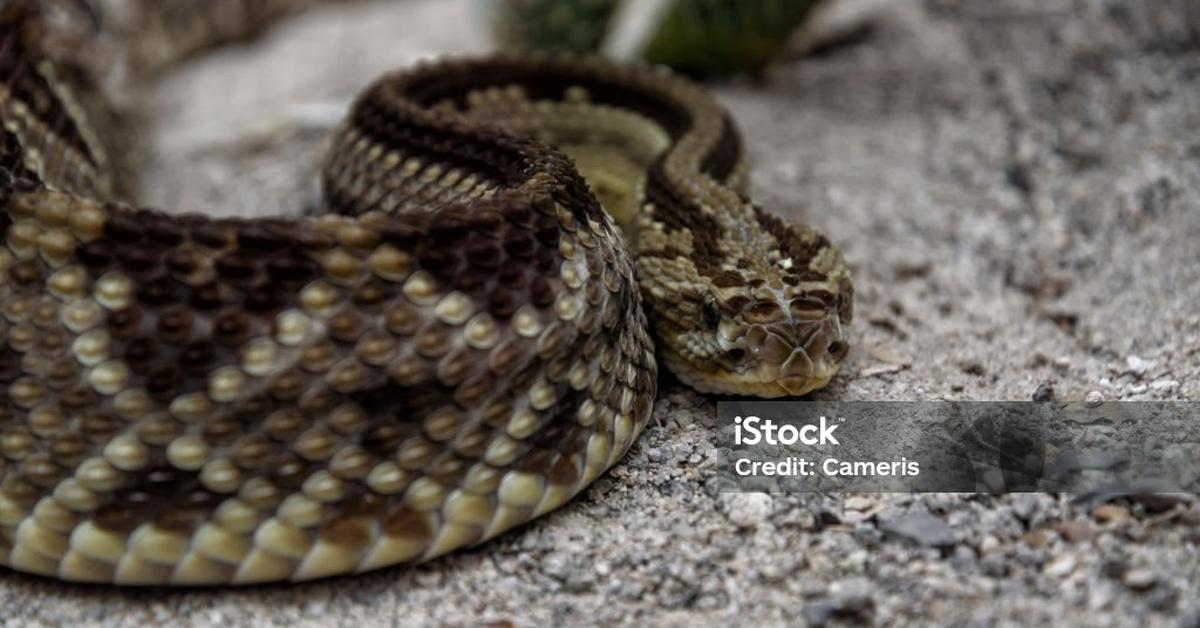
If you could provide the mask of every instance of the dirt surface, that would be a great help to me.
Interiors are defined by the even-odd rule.
[[[776,67],[763,80],[714,88],[744,129],[754,161],[752,195],[768,209],[824,230],[853,264],[857,289],[854,354],[822,399],[1027,399],[1031,398],[1196,399],[1200,394],[1200,6],[1190,0],[976,0],[893,3],[874,14],[865,40]],[[293,626],[631,624],[736,625],[883,623],[1141,625],[1200,626],[1200,513],[1190,499],[1129,498],[1087,509],[1060,495],[723,495],[715,489],[715,400],[669,386],[656,406],[656,419],[622,463],[568,507],[494,542],[424,565],[314,583],[235,590],[133,591],[68,585],[0,571],[0,625],[233,625],[253,622]],[[467,0],[415,0],[334,6],[293,19],[252,45],[218,51],[171,74],[154,97],[158,126],[145,197],[153,205],[224,214],[299,212],[313,205],[321,143],[353,94],[381,72],[436,53],[486,51],[487,41]]]

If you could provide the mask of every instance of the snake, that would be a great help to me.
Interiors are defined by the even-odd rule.
[[[132,585],[218,585],[307,580],[427,560],[489,539],[564,505],[624,456],[651,418],[662,365],[681,383],[706,394],[794,397],[827,385],[848,354],[853,290],[849,268],[833,243],[813,228],[775,217],[748,199],[744,143],[731,116],[702,87],[663,70],[587,57],[507,53],[430,61],[386,75],[360,92],[331,136],[320,173],[323,212],[291,216],[231,219],[141,207],[122,195],[122,130],[99,80],[88,74],[79,41],[57,35],[42,2],[0,2],[0,562],[17,571],[70,581]],[[145,5],[212,11],[253,0],[172,0]]]

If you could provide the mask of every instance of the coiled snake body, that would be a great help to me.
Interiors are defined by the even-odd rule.
[[[334,137],[322,171],[327,214],[310,218],[220,219],[136,209],[113,200],[121,187],[105,104],[84,75],[48,47],[37,2],[0,2],[0,245],[0,566],[71,580],[131,584],[217,584],[309,579],[429,558],[482,541],[564,504],[624,454],[650,417],[656,386],[656,355],[680,380],[702,391],[769,396],[802,394],[827,383],[845,355],[852,291],[846,267],[832,245],[817,232],[773,218],[744,199],[741,142],[730,118],[698,87],[664,73],[594,60],[503,56],[432,64],[384,77],[361,95]]]

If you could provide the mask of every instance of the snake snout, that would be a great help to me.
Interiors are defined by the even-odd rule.
[[[757,325],[751,327],[746,336],[751,353],[758,358],[760,369],[777,372],[775,383],[780,387],[782,394],[794,396],[802,395],[826,384],[838,370],[848,351],[849,347],[836,320],[816,321],[790,321],[767,326]]]

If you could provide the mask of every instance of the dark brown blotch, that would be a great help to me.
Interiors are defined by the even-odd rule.
[[[243,280],[254,276],[257,272],[257,264],[251,259],[238,254],[231,253],[222,256],[216,260],[214,267],[219,275],[224,278],[232,280]]]
[[[77,247],[76,252],[76,256],[79,261],[91,270],[95,271],[107,267],[113,260],[113,256],[112,251],[108,243],[103,240],[96,240]]]
[[[178,282],[168,277],[163,277],[142,284],[137,287],[137,298],[139,302],[149,306],[163,306],[178,303],[182,297],[182,292]]]
[[[238,233],[238,247],[251,255],[261,255],[275,253],[285,249],[294,241],[294,236],[283,229],[280,225],[267,223],[257,223],[251,222],[242,226]]]
[[[423,540],[432,540],[433,531],[426,516],[405,506],[396,506],[387,513],[383,523],[384,533],[390,536]]]
[[[113,311],[108,314],[106,318],[106,326],[113,335],[120,338],[127,338],[132,337],[138,332],[142,318],[141,311],[135,307],[129,307],[122,309]]]
[[[113,503],[101,507],[92,514],[91,520],[93,524],[102,529],[125,534],[132,532],[141,522],[141,518],[138,514],[136,506],[126,503]]]
[[[20,261],[12,265],[9,271],[9,275],[13,282],[20,286],[31,286],[39,284],[44,280],[44,272],[41,263],[35,259],[29,259]]]
[[[61,467],[46,453],[35,453],[22,460],[20,464],[20,473],[22,478],[31,485],[44,489],[53,489],[61,479],[66,476],[66,471]]]
[[[79,421],[80,431],[84,438],[93,443],[98,443],[106,441],[121,427],[122,421],[111,413],[97,410],[84,413]]]
[[[542,276],[538,276],[532,280],[529,290],[530,302],[537,307],[542,308],[547,307],[554,303],[556,295],[554,289],[548,280]]]
[[[149,277],[154,276],[159,267],[159,260],[158,251],[145,246],[125,246],[118,249],[116,256],[120,266],[132,275],[140,277]]]
[[[491,241],[480,239],[470,242],[465,248],[465,256],[468,264],[473,267],[490,270],[498,267],[503,258],[503,253],[498,245]]]
[[[244,343],[250,334],[251,322],[249,316],[241,311],[231,310],[220,313],[214,320],[212,335],[214,342],[227,347],[236,347]]]
[[[149,337],[137,337],[128,342],[125,348],[124,358],[132,366],[142,366],[157,358],[160,354],[160,350],[158,342],[154,339]]]
[[[388,423],[380,423],[367,431],[364,435],[362,441],[363,448],[370,453],[380,456],[392,454],[403,438],[403,434],[398,426]]]
[[[179,276],[185,276],[194,273],[199,267],[195,254],[191,250],[179,248],[181,249],[173,249],[164,256],[164,263],[169,271]]]
[[[86,442],[77,434],[63,434],[55,437],[50,446],[50,454],[59,465],[73,466],[77,465],[85,459],[89,452],[89,448]]]
[[[201,311],[209,311],[217,309],[226,304],[226,300],[218,283],[209,283],[197,287],[192,290],[190,295],[189,304],[194,308]]]
[[[759,301],[744,310],[743,315],[747,322],[752,323],[769,323],[778,320],[782,317],[782,311],[778,305],[772,301]]]
[[[713,278],[713,284],[719,288],[723,288],[738,287],[744,285],[745,281],[741,274],[736,271],[726,269]]]
[[[186,344],[179,353],[178,363],[185,371],[196,374],[203,374],[216,358],[216,349],[212,343],[207,341],[197,341]]]
[[[193,226],[190,232],[192,240],[196,243],[211,249],[223,249],[229,246],[233,240],[233,234],[228,228],[211,221],[202,221]]]
[[[146,223],[145,234],[149,240],[159,247],[174,247],[183,243],[185,239],[184,231],[176,221],[166,216],[154,215]]]
[[[182,376],[173,365],[161,364],[150,370],[145,380],[145,387],[149,395],[154,399],[160,402],[167,402],[175,397],[181,384]]]
[[[440,279],[453,278],[459,267],[457,252],[452,248],[444,248],[430,244],[419,253],[418,258],[422,267],[427,269]]]
[[[734,314],[741,312],[751,301],[751,298],[741,295],[736,295],[721,302],[722,308],[727,312]]]
[[[131,212],[120,210],[109,211],[108,219],[105,224],[104,228],[106,240],[121,244],[135,244],[140,242],[145,234],[143,222]]]
[[[550,483],[559,486],[573,486],[578,480],[580,475],[577,465],[573,463],[569,457],[560,455],[553,465],[548,477]]]
[[[79,385],[63,391],[59,393],[59,403],[62,409],[69,412],[82,410],[88,408],[94,407],[99,401],[99,395],[89,386]]]
[[[488,296],[488,308],[490,313],[497,318],[507,318],[513,315],[517,308],[517,302],[511,291],[501,287],[496,287]]]
[[[293,455],[281,456],[272,467],[273,471],[271,477],[273,483],[283,490],[288,491],[293,490],[301,484],[308,476],[310,472],[308,463]]]
[[[173,308],[160,314],[156,327],[158,338],[164,342],[171,344],[181,344],[187,342],[191,337],[194,319],[192,312],[184,308]]]
[[[518,266],[514,265],[502,269],[496,276],[496,280],[497,284],[511,290],[520,290],[524,288],[526,283],[526,274],[523,269]]]
[[[231,444],[243,433],[242,425],[235,418],[228,416],[221,416],[204,424],[202,431],[203,438],[211,445],[224,446]]]
[[[267,274],[273,281],[290,282],[295,283],[308,281],[316,276],[316,264],[307,258],[288,256],[278,256],[270,259],[266,265]]]
[[[330,335],[333,339],[343,343],[355,343],[363,333],[364,325],[362,317],[355,310],[345,309],[328,319],[327,326]]]
[[[252,434],[243,437],[234,445],[232,459],[237,466],[249,470],[261,468],[269,461],[273,453],[273,447],[267,438],[260,434]]]
[[[389,286],[378,280],[370,279],[355,290],[352,296],[353,303],[358,306],[364,308],[374,308],[384,302],[392,294]]]
[[[267,313],[274,312],[280,309],[287,303],[288,299],[279,286],[269,283],[265,283],[248,289],[244,297],[243,306],[247,311],[258,313]]]
[[[515,232],[510,232],[504,241],[504,250],[508,255],[521,260],[528,259],[532,256],[537,247],[536,243],[532,235],[526,232],[520,231]]]

